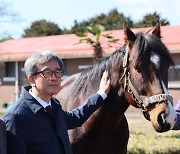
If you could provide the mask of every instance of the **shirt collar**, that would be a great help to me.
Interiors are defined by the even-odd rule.
[[[51,105],[52,107],[51,102],[50,100],[48,103],[44,101],[40,98],[36,96],[33,94],[31,89],[30,88],[29,93],[40,103],[43,107],[44,108],[45,108],[50,105],[50,107]]]

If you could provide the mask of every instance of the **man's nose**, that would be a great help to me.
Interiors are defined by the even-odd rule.
[[[57,77],[56,77],[54,72],[52,72],[50,78],[51,79],[57,79]]]

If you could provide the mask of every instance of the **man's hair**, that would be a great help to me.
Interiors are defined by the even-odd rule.
[[[28,77],[28,75],[32,75],[36,73],[37,73],[38,69],[38,65],[46,64],[46,63],[51,61],[53,60],[57,61],[59,65],[62,72],[63,74],[64,72],[64,67],[62,59],[61,60],[60,56],[53,52],[49,50],[43,50],[45,51],[41,51],[36,53],[30,57],[26,60],[24,66],[25,72]]]

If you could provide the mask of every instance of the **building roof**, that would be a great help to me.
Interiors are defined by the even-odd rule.
[[[78,44],[80,38],[73,34],[68,34],[66,35],[60,35],[48,36],[40,37],[24,38],[8,40],[1,43],[0,44],[0,61],[23,61],[28,57],[34,53],[43,50],[51,50],[57,53],[64,59],[70,58],[85,57],[92,57],[93,55],[93,50],[91,46],[89,44],[85,43]],[[171,52],[174,53],[178,52],[179,54],[180,48],[180,26],[161,26],[161,30],[162,40]],[[124,44],[124,37],[123,30],[113,30],[111,31],[106,31],[102,33],[106,34],[110,34],[119,39],[119,44],[114,45],[113,48],[109,48],[107,40],[103,36],[101,41],[106,55],[111,53]],[[131,30],[135,33],[140,32],[146,32],[152,28],[135,28]]]

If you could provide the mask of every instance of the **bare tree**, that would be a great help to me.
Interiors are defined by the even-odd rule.
[[[9,37],[8,35],[9,35],[7,31],[6,33],[6,24],[9,23],[16,23],[21,21],[20,15],[18,13],[14,13],[16,12],[11,8],[11,4],[6,2],[2,0],[0,0],[0,38]]]

